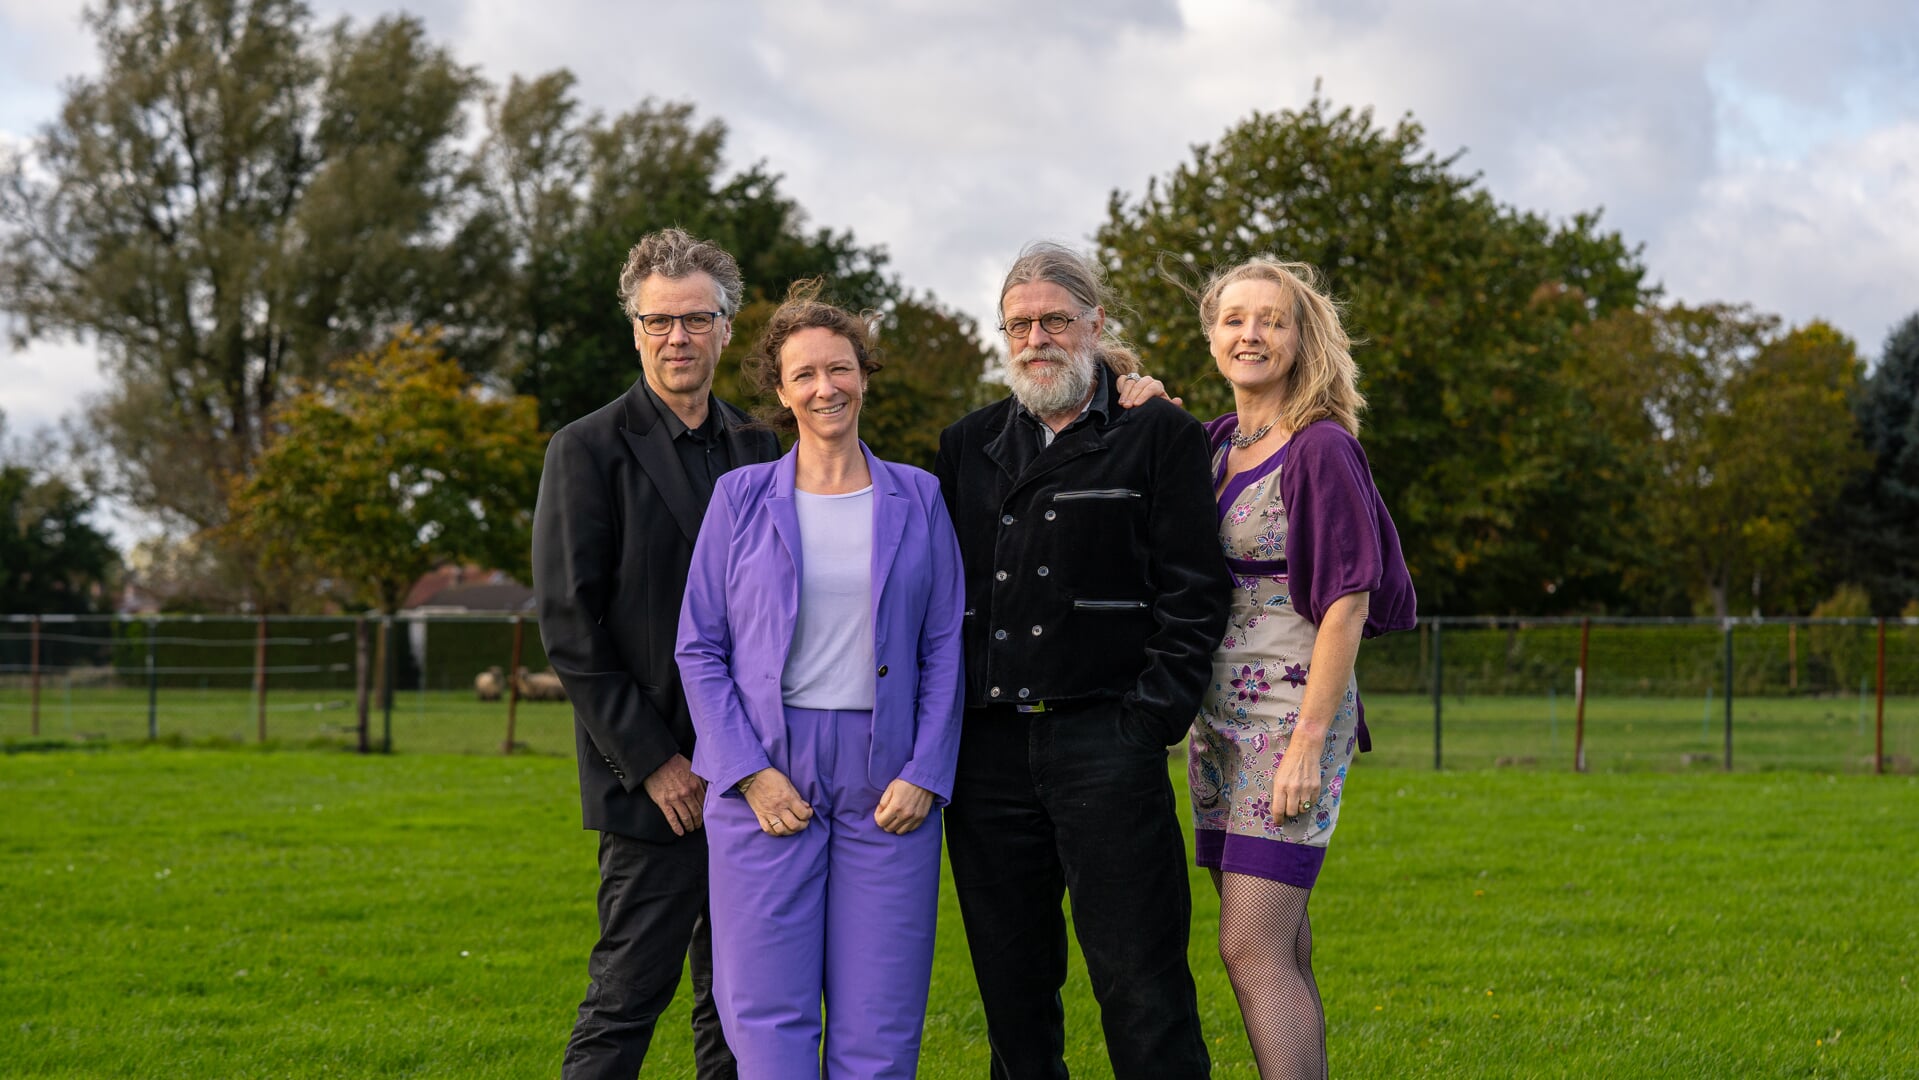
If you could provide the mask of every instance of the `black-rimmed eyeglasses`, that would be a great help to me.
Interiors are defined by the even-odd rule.
[[[1051,312],[1035,318],[1019,317],[1006,320],[998,328],[1010,338],[1015,340],[1027,338],[1036,323],[1050,335],[1057,335],[1062,333],[1073,323],[1079,320],[1082,316],[1071,316],[1061,312]]]
[[[671,333],[675,322],[679,322],[689,334],[697,335],[709,332],[724,313],[697,311],[678,315],[660,314],[641,314],[636,319],[644,333],[653,336],[665,336]]]

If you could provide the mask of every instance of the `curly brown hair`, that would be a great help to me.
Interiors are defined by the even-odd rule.
[[[696,273],[706,273],[720,289],[718,300],[724,316],[731,318],[738,313],[743,299],[743,279],[736,260],[723,249],[712,243],[695,237],[681,229],[670,227],[643,236],[630,250],[619,279],[619,296],[622,309],[629,319],[637,319],[642,313],[637,307],[640,287],[654,274],[679,281]]]
[[[777,392],[782,382],[781,353],[787,341],[798,331],[811,328],[825,329],[845,339],[851,346],[864,380],[882,368],[869,314],[855,314],[821,299],[825,284],[820,277],[794,282],[780,306],[775,310],[742,366],[747,384],[760,395],[761,403],[755,410],[756,418],[769,426],[789,431],[797,427],[792,413],[778,402]]]

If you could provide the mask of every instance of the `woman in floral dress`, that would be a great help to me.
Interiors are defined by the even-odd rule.
[[[1191,742],[1190,775],[1195,808],[1197,863],[1211,869],[1221,900],[1220,946],[1262,1078],[1324,1076],[1324,1017],[1312,971],[1307,902],[1339,816],[1345,778],[1355,750],[1370,748],[1353,672],[1360,639],[1415,625],[1415,598],[1396,535],[1356,436],[1364,401],[1337,308],[1316,286],[1316,273],[1306,265],[1257,258],[1214,277],[1200,298],[1201,316],[1218,369],[1234,388],[1236,409],[1207,425],[1214,449],[1220,537],[1237,583],[1234,605]]]

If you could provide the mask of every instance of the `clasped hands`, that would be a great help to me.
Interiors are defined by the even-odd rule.
[[[814,810],[800,795],[789,779],[777,769],[769,767],[747,777],[738,786],[757,818],[763,831],[772,836],[792,836],[805,829],[813,816]],[[931,792],[902,779],[895,779],[885,789],[874,814],[875,821],[883,831],[903,835],[919,827],[930,813],[935,798]]]

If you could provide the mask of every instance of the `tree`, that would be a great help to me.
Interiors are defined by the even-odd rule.
[[[340,366],[335,380],[308,388],[275,411],[273,435],[252,476],[235,489],[232,504],[233,526],[269,558],[298,560],[334,582],[342,602],[396,611],[413,581],[444,562],[478,562],[529,579],[530,525],[545,445],[533,399],[482,394],[457,362],[447,358],[432,335],[405,330],[378,352],[363,354]]]
[[[981,343],[974,323],[966,316],[950,313],[929,296],[903,298],[886,313],[879,330],[879,350],[885,367],[872,378],[861,418],[862,436],[879,456],[931,470],[941,431],[968,411],[986,403],[994,387],[981,378],[994,357]]]
[[[1869,458],[1867,466],[1851,479],[1832,517],[1831,535],[1838,539],[1839,575],[1862,583],[1870,595],[1872,612],[1890,617],[1919,599],[1919,314],[1910,315],[1889,334],[1879,364],[1860,386],[1852,409],[1859,440]]]
[[[1861,370],[1852,342],[1821,321],[1781,334],[1778,319],[1738,304],[1674,305],[1612,315],[1598,336],[1606,340],[1589,375],[1601,422],[1620,446],[1637,448],[1648,483],[1627,514],[1653,568],[1684,588],[1693,602],[1724,618],[1749,589],[1752,608],[1803,612],[1828,587],[1811,572],[1814,527],[1861,461],[1846,404]]]
[[[542,427],[553,429],[617,397],[639,375],[631,328],[618,307],[616,280],[630,246],[644,233],[674,224],[722,246],[739,260],[747,286],[747,303],[777,301],[795,279],[824,277],[837,300],[855,309],[888,306],[903,294],[884,272],[885,252],[857,244],[850,234],[807,230],[801,209],[779,192],[779,178],[759,163],[731,177],[722,176],[726,129],[717,119],[698,124],[691,104],[646,102],[612,119],[579,110],[571,73],[558,71],[530,81],[514,78],[490,107],[490,133],[474,164],[491,216],[507,239],[514,271],[492,309],[501,319],[513,387],[539,400]],[[738,361],[751,346],[756,312],[743,312],[722,367],[722,393],[731,388]]]
[[[426,40],[420,22],[405,16],[318,33],[300,0],[108,0],[85,16],[100,49],[101,74],[71,83],[60,115],[27,150],[0,161],[0,307],[16,315],[21,339],[72,335],[98,342],[115,382],[93,414],[132,505],[198,529],[224,521],[226,484],[247,474],[266,437],[264,423],[290,378],[317,375],[333,360],[375,343],[395,324],[417,319],[453,322],[488,270],[489,247],[467,233],[458,145],[465,107],[480,86],[474,75]]]
[[[1626,497],[1632,482],[1618,450],[1592,429],[1591,404],[1563,373],[1576,327],[1641,301],[1643,269],[1617,234],[1598,232],[1596,215],[1579,215],[1559,225],[1499,205],[1454,163],[1423,149],[1421,128],[1408,118],[1389,131],[1374,125],[1370,111],[1336,108],[1317,96],[1303,110],[1251,115],[1164,178],[1153,178],[1137,201],[1115,191],[1097,240],[1125,309],[1119,315],[1149,363],[1203,417],[1231,408],[1231,392],[1214,374],[1191,292],[1210,272],[1262,253],[1312,263],[1345,306],[1371,406],[1364,438],[1379,485],[1400,529],[1425,611],[1539,611],[1616,600],[1618,554],[1609,536],[1608,506]]]
[[[0,460],[0,613],[46,614],[61,613],[89,613],[110,606],[111,598],[105,594],[118,562],[110,540],[88,520],[93,511],[92,499],[59,477],[41,475],[33,468],[16,461]],[[0,416],[0,432],[4,432],[4,416]]]

